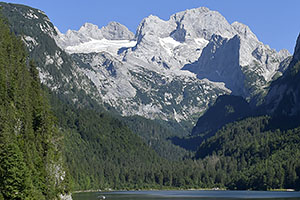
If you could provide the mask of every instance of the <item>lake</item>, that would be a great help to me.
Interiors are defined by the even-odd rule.
[[[284,192],[258,191],[202,191],[195,190],[191,191],[138,191],[104,192],[82,193],[73,194],[73,200],[96,200],[100,197],[105,196],[105,200],[168,200],[243,200],[254,200],[265,199],[288,200],[300,200],[300,192]]]

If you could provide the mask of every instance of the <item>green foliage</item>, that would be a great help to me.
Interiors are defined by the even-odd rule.
[[[248,118],[244,120],[227,125],[223,128],[213,137],[209,139],[201,145],[195,157],[210,160],[213,158],[219,162],[219,168],[214,171],[215,174],[222,173],[227,174],[227,179],[224,185],[231,189],[250,189],[261,190],[287,188],[299,189],[300,173],[299,174],[300,164],[300,128],[292,129],[285,131],[278,129],[270,129],[270,127],[274,127],[272,119],[267,116]],[[226,162],[231,159],[230,163]]]
[[[4,199],[55,199],[64,186],[60,182],[62,181],[55,178],[57,172],[52,169],[62,165],[59,161],[60,156],[58,148],[60,144],[57,140],[59,132],[55,127],[54,121],[47,102],[41,89],[37,70],[33,63],[27,64],[27,55],[22,41],[11,33],[5,20],[0,17],[0,112],[0,188],[0,192]]]
[[[138,116],[133,116],[131,117],[123,117],[121,120],[129,127],[131,131],[142,137],[146,144],[147,144],[152,148],[162,157],[171,160],[180,160],[185,157],[189,155],[189,152],[182,148],[173,144],[169,139],[177,135],[180,135],[179,131],[184,131],[181,129],[177,130],[174,128],[168,127],[156,120],[151,120]]]
[[[170,129],[151,121],[135,117],[121,119],[95,107],[96,103],[81,89],[84,85],[78,72],[78,79],[74,78],[74,71],[72,67],[79,59],[72,61],[71,57],[59,49],[51,36],[56,34],[53,25],[47,20],[45,15],[33,9],[38,19],[23,18],[31,8],[25,6],[0,3],[4,14],[8,19],[12,32],[22,36],[32,36],[38,42],[37,46],[29,42],[30,58],[34,58],[41,71],[49,72],[51,77],[46,84],[61,93],[68,93],[63,102],[53,94],[51,102],[60,128],[57,128],[44,94],[41,89],[37,70],[33,62],[26,64],[27,56],[21,40],[11,35],[5,21],[0,18],[0,199],[55,199],[60,192],[67,192],[73,189],[103,189],[107,188],[122,189],[161,188],[201,188],[224,187],[232,189],[250,189],[291,188],[300,189],[299,128],[282,130],[269,128],[274,126],[274,120],[266,116],[247,119],[227,125],[215,135],[201,144],[195,160],[187,159],[180,160],[187,152],[175,147],[165,139],[171,137],[177,128]],[[185,86],[175,79],[168,83],[157,74],[148,72],[148,76],[141,77],[132,72],[132,76],[142,80],[157,91],[157,101],[165,101],[164,93],[171,93],[179,97],[182,93],[185,98],[177,103],[175,99],[169,99],[177,111],[187,104],[201,107],[194,98],[202,97],[204,89],[194,87],[193,81],[188,81]],[[257,86],[249,84],[258,81],[260,85],[266,85],[262,77],[258,76],[252,71],[244,72],[246,88],[252,93],[258,95],[265,94],[265,90],[259,91]],[[245,117],[237,112],[244,114],[244,110],[225,104],[222,116],[230,116],[218,128],[231,121]],[[297,91],[299,68],[299,62],[292,70],[287,79],[292,82],[292,88]],[[146,103],[152,98],[151,94],[138,92],[137,97]],[[60,153],[62,142],[64,147],[64,160],[70,170],[65,172]],[[48,56],[52,58],[60,58],[63,62],[55,62],[45,65]],[[186,131],[190,129],[190,124],[182,124],[178,129]],[[173,111],[173,106],[163,106],[163,112]],[[73,105],[70,100],[77,100],[77,106]],[[283,103],[291,104],[288,97]],[[288,80],[279,78],[277,82],[283,82]],[[160,158],[157,153],[170,159]],[[91,87],[91,93],[97,88]],[[206,129],[205,134],[212,131]],[[167,87],[157,87],[163,84]],[[215,128],[215,122],[210,127]],[[66,177],[62,181],[59,177]]]
[[[214,183],[207,185],[204,179],[203,169],[206,161],[179,160],[175,161],[168,159],[161,158],[150,146],[146,145],[143,139],[138,135],[133,133],[125,124],[128,123],[120,120],[108,113],[103,111],[88,110],[83,108],[78,109],[71,103],[67,103],[61,100],[60,97],[52,93],[51,96],[51,102],[53,110],[57,117],[60,125],[65,133],[65,149],[64,153],[66,162],[72,179],[72,190],[95,189],[105,189],[109,188],[118,189],[177,188],[208,187],[212,187]],[[137,125],[144,131],[148,127],[152,130],[156,131],[146,119],[145,124]],[[144,120],[134,118],[132,122],[143,122]],[[152,136],[156,136],[154,131]],[[162,137],[158,134],[157,137]]]
[[[29,174],[29,171],[24,160],[23,154],[16,143],[5,143],[1,144],[0,159],[1,166],[0,171],[0,182],[2,195],[7,199],[30,199],[31,197],[32,186]]]

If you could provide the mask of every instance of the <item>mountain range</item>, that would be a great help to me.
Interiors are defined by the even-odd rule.
[[[112,22],[101,28],[87,22],[77,31],[72,29],[63,34],[54,26],[43,11],[22,5],[0,3],[2,14],[6,17],[12,33],[18,36],[25,46],[28,54],[27,63],[35,63],[44,92],[49,93],[51,108],[57,120],[56,125],[63,139],[63,158],[57,153],[59,161],[65,159],[67,178],[69,172],[71,178],[67,182],[77,189],[95,189],[111,187],[115,189],[129,189],[173,187],[177,188],[202,187],[223,187],[233,189],[253,189],[292,188],[299,189],[300,173],[300,163],[295,157],[299,156],[299,122],[300,111],[299,99],[300,39],[298,38],[293,56],[286,50],[276,51],[258,40],[248,26],[238,22],[230,23],[219,13],[203,7],[188,10],[174,14],[166,21],[151,15],[142,20],[134,34],[123,25],[117,22]]]
[[[69,31],[65,34],[58,33],[57,44],[68,52],[73,55],[79,54],[81,60],[91,66],[85,73],[94,83],[103,96],[104,101],[116,108],[124,115],[139,115],[149,118],[159,118],[164,120],[189,121],[193,122],[191,116],[196,115],[207,109],[207,106],[222,94],[230,93],[250,99],[264,93],[264,89],[275,75],[279,77],[285,70],[291,56],[287,50],[276,51],[260,42],[247,26],[238,22],[229,24],[220,13],[204,8],[199,8],[173,14],[167,22],[155,16],[150,16],[144,19],[138,27],[135,36],[123,25],[113,22],[99,30],[97,26],[88,23],[81,27],[79,31]],[[110,68],[96,68],[97,64],[102,67],[104,62],[109,63]],[[100,59],[108,52],[112,57],[105,56],[105,59]],[[170,93],[157,88],[166,88]],[[195,95],[185,95],[191,91]],[[166,80],[161,83],[155,79]],[[176,89],[172,88],[174,84],[178,85]],[[193,87],[201,89],[194,91]],[[154,78],[150,74],[155,73]],[[104,84],[104,78],[108,83]],[[141,81],[138,76],[143,77]]]
[[[139,115],[152,119],[157,119],[195,122],[194,116],[198,116],[207,109],[209,104],[213,103],[217,97],[223,94],[230,94],[239,95],[245,98],[259,102],[266,92],[265,88],[273,79],[281,75],[285,70],[290,60],[290,53],[286,50],[276,51],[259,41],[253,32],[246,25],[236,22],[229,24],[220,13],[204,8],[197,8],[173,14],[167,22],[152,15],[142,20],[138,27],[135,35],[124,26],[114,21],[100,29],[94,25],[87,23],[77,31],[68,30],[66,34],[58,33],[56,40],[57,44],[68,53],[90,66],[84,72],[96,86],[104,102],[114,107],[123,115]]]
[[[75,102],[82,103],[84,96],[88,96],[99,104],[111,107],[118,113],[124,116],[140,115],[147,118],[188,124],[189,130],[198,118],[220,95],[227,94],[239,95],[257,104],[266,93],[266,87],[273,79],[282,75],[290,61],[291,56],[287,50],[276,51],[259,41],[253,32],[247,26],[237,22],[229,24],[220,13],[204,8],[191,9],[172,15],[167,22],[151,15],[142,20],[135,34],[119,23],[112,22],[100,29],[95,25],[88,23],[84,24],[78,31],[70,30],[63,34],[54,26],[42,11],[24,6],[18,6],[12,17],[10,11],[15,8],[10,4],[2,4],[4,14],[9,17],[10,23],[17,24],[21,18],[22,28],[18,25],[13,26],[14,32],[21,34],[29,49],[31,57],[35,59],[38,64],[42,82],[54,91],[67,95]]]

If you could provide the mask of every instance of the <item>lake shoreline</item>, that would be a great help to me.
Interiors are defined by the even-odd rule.
[[[103,190],[95,192],[75,193],[72,196],[74,200],[96,200],[102,197],[113,200],[121,200],[125,199],[138,200],[158,200],[172,200],[176,199],[185,200],[202,200],[203,198],[212,199],[210,198],[221,200],[244,200],[245,198],[251,200],[262,199],[295,200],[300,198],[300,192],[291,192],[287,190],[283,191],[260,191],[238,190],[215,190],[209,189],[211,190],[145,190],[123,191],[103,191]]]
[[[293,189],[279,189],[261,190],[229,190],[225,188],[195,188],[183,189],[173,188],[157,189],[153,188],[149,189],[122,189],[116,190],[108,188],[109,189],[104,189],[88,190],[84,190],[72,191],[71,193],[80,193],[99,192],[124,192],[129,191],[127,192],[142,191],[219,191],[257,191],[257,192],[261,191],[280,192],[300,192]]]

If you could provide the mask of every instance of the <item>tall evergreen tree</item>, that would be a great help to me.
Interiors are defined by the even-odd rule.
[[[9,199],[56,199],[57,195],[64,189],[63,183],[64,173],[60,150],[59,132],[55,125],[55,121],[52,114],[44,93],[41,87],[37,69],[33,61],[27,62],[27,54],[21,39],[13,35],[10,31],[6,21],[0,16],[0,162],[0,198]]]

